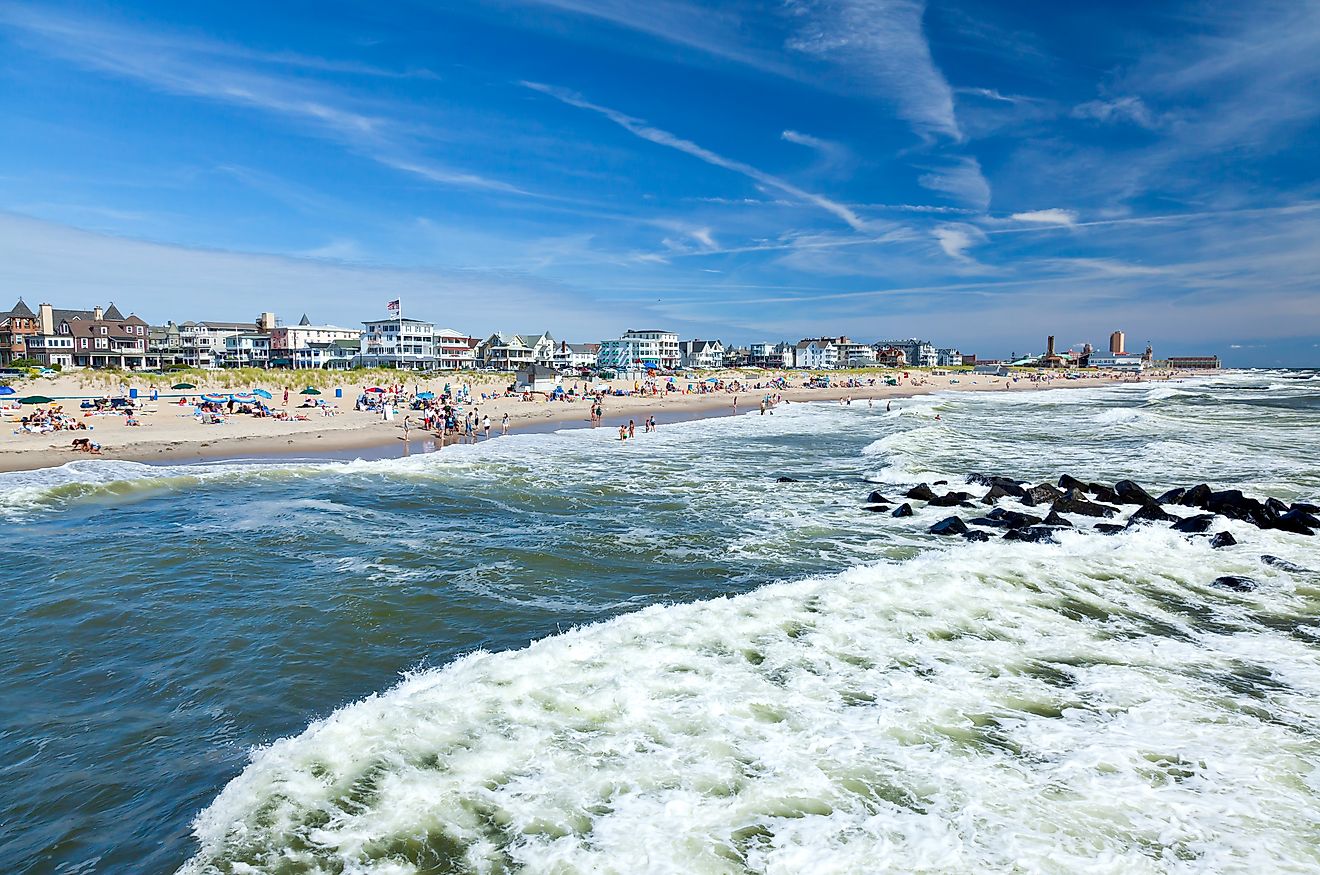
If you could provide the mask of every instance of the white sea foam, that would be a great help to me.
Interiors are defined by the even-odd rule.
[[[393,690],[348,707],[261,752],[196,821],[202,851],[182,871],[527,872],[1198,871],[1307,869],[1320,866],[1310,815],[1319,803],[1320,673],[1311,642],[1256,619],[1286,604],[1318,608],[1316,581],[1298,579],[1153,528],[1110,539],[1072,534],[1063,546],[987,544],[928,554],[910,562],[857,568],[836,577],[773,585],[737,598],[646,610],[502,654],[474,654],[445,668],[412,674]],[[1224,593],[1205,586],[1215,574],[1245,571],[1264,582],[1257,593]],[[1297,545],[1280,535],[1276,550]]]

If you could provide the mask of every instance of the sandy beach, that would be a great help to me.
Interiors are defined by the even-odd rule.
[[[421,414],[401,408],[392,422],[377,413],[354,410],[354,402],[367,386],[352,382],[363,377],[349,372],[342,384],[325,384],[319,397],[333,408],[333,415],[302,405],[309,398],[299,394],[304,377],[295,372],[274,372],[246,389],[264,389],[274,397],[268,405],[307,419],[288,421],[242,415],[228,415],[222,424],[203,424],[194,414],[194,403],[203,392],[236,392],[222,371],[205,377],[187,376],[195,390],[172,390],[156,387],[159,397],[151,401],[153,386],[130,378],[118,385],[80,373],[28,380],[13,385],[17,393],[0,401],[35,395],[48,396],[69,415],[89,428],[32,435],[20,431],[20,419],[38,408],[6,409],[0,441],[0,471],[28,470],[59,465],[76,459],[101,458],[154,462],[280,454],[327,455],[403,442],[403,417],[410,413],[415,424]],[[1065,380],[1060,374],[1036,380],[958,373],[937,376],[914,371],[895,386],[883,382],[892,372],[830,375],[835,381],[852,377],[877,383],[860,387],[807,388],[805,372],[788,372],[789,389],[639,394],[605,397],[603,427],[614,427],[655,414],[668,421],[721,413],[743,412],[757,409],[760,399],[771,391],[791,403],[901,398],[944,391],[1024,391],[1109,385],[1132,377],[1105,374]],[[507,412],[512,433],[530,428],[588,426],[589,406],[585,400],[557,401],[502,396],[509,382],[507,375],[456,375],[425,380],[400,373],[403,393],[440,392],[446,384],[467,386],[474,403],[468,406],[498,425]],[[120,413],[95,413],[79,408],[83,400],[126,395],[137,388],[139,401],[135,427]],[[712,375],[753,385],[774,379],[776,372],[729,372]],[[90,438],[103,447],[99,457],[70,448],[74,438]],[[409,431],[410,442],[435,444],[434,436],[415,427]],[[608,380],[611,390],[633,390],[632,380]],[[588,388],[588,382],[565,377],[564,387]],[[678,386],[698,385],[701,381],[678,377]],[[1171,375],[1144,375],[1142,380],[1175,378]]]

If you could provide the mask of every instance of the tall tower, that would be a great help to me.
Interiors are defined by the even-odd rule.
[[[1055,336],[1049,335],[1047,338],[1047,357],[1051,358],[1055,357]]]
[[[1125,344],[1125,334],[1120,330],[1112,333],[1110,337],[1110,351],[1111,355],[1125,355],[1124,342]]]

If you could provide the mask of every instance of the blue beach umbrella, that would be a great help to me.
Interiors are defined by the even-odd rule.
[[[252,395],[269,400],[273,397],[269,391],[259,388],[252,391]]]
[[[435,397],[434,393],[428,391],[417,394],[416,398],[423,400],[430,400]]]
[[[238,403],[249,404],[255,402],[256,396],[252,394],[238,393],[231,396],[232,400]]]
[[[228,400],[227,396],[213,393],[201,395],[202,400],[209,403],[224,403]]]
[[[16,394],[16,391],[12,387],[5,385],[0,386],[0,396],[6,396]]]

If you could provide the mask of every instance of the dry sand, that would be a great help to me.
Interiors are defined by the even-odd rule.
[[[288,453],[301,456],[350,452],[403,439],[402,417],[409,412],[416,423],[419,413],[401,410],[393,422],[385,422],[379,414],[354,411],[354,402],[365,386],[345,382],[342,398],[334,398],[334,384],[319,396],[339,408],[335,417],[296,408],[304,399],[293,389],[287,406],[283,404],[284,390],[297,375],[272,371],[272,378],[247,388],[266,388],[275,397],[268,405],[310,415],[309,421],[287,421],[232,414],[223,425],[205,425],[194,419],[192,405],[178,405],[180,395],[194,400],[209,388],[206,377],[197,381],[198,389],[185,391],[162,390],[159,401],[146,401],[138,418],[142,425],[130,428],[122,415],[86,416],[79,408],[80,399],[126,394],[129,388],[138,388],[141,399],[150,397],[151,388],[129,380],[120,388],[89,387],[87,377],[74,374],[25,381],[14,386],[18,394],[0,399],[4,403],[21,396],[42,395],[58,400],[65,412],[85,420],[92,430],[45,434],[15,434],[18,416],[6,414],[0,435],[0,471],[26,470],[60,465],[89,455],[69,449],[74,437],[90,437],[103,446],[102,458],[157,462]],[[1033,390],[1045,388],[1079,388],[1113,384],[1119,377],[1108,375],[1035,382],[962,373],[940,376],[915,372],[896,387],[883,384],[882,373],[860,375],[863,380],[874,376],[880,385],[862,388],[802,388],[806,373],[788,372],[790,389],[777,393],[794,402],[901,398],[941,391]],[[481,393],[496,394],[508,384],[507,377],[471,377],[457,375],[427,380],[400,374],[405,391],[439,391],[447,383],[469,385],[478,413],[490,416],[496,435],[504,412],[510,415],[511,433],[563,422],[564,427],[587,426],[589,406],[585,401],[524,401],[517,397],[480,401]],[[604,427],[612,427],[656,413],[670,420],[732,411],[734,393],[606,397]],[[747,389],[736,393],[739,413],[755,410],[768,390]],[[776,375],[770,372],[725,372],[724,378],[764,383]],[[432,436],[414,427],[409,436],[435,444]],[[633,381],[614,380],[610,386],[631,390]],[[679,377],[680,387],[695,382]],[[566,377],[566,388],[576,382]]]

